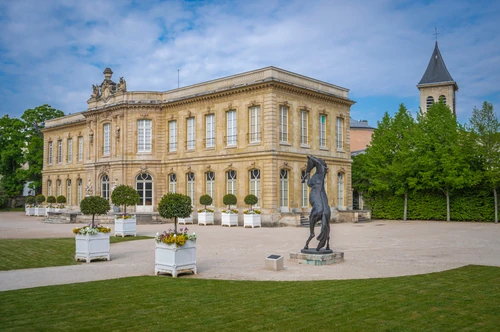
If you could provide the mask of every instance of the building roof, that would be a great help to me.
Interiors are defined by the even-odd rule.
[[[358,121],[351,118],[350,121],[350,128],[360,128],[371,129],[375,129],[369,125],[367,120],[362,120]]]
[[[451,76],[447,69],[443,59],[439,50],[438,43],[436,41],[434,50],[431,57],[427,68],[422,78],[417,86],[429,85],[443,83],[451,83],[455,85],[455,90],[458,90],[458,86]]]

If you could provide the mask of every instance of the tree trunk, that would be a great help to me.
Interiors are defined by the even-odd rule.
[[[95,214],[93,214],[92,217],[92,228],[96,227],[95,226],[94,224],[94,220]]]
[[[494,195],[494,200],[495,214],[494,218],[495,223],[498,223],[498,198],[496,188],[493,189]]]
[[[407,201],[408,195],[406,192],[404,195],[404,216],[403,220],[406,221],[407,219]]]
[[[449,193],[449,189],[447,189],[446,192],[446,196],[447,212],[447,220],[449,223],[450,219],[450,210]]]
[[[176,235],[177,233],[177,217],[174,217],[174,229]]]

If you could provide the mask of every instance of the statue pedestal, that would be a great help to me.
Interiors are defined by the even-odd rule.
[[[330,250],[330,253],[322,253],[322,251],[327,251],[325,250],[316,251],[316,249],[306,249],[308,250],[303,249],[303,251],[310,251],[315,253],[303,253],[305,252],[297,253],[290,253],[290,259],[292,262],[296,262],[300,264],[321,265],[329,265],[344,262],[344,252],[335,252]]]

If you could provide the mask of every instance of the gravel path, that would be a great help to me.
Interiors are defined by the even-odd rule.
[[[184,278],[243,280],[313,280],[391,277],[442,271],[470,264],[500,266],[500,225],[491,223],[432,222],[426,221],[376,221],[365,223],[331,224],[331,249],[345,252],[345,262],[326,266],[315,266],[298,264],[289,260],[289,253],[300,251],[308,235],[308,229],[291,227],[271,228],[254,228],[188,225],[189,230],[197,233],[197,262],[198,274],[180,276]],[[133,276],[154,275],[154,239],[111,244],[111,261],[68,266],[6,271],[0,271],[0,291]],[[71,231],[75,224],[45,224],[43,218],[27,217],[22,213],[0,213],[0,238],[27,238],[72,237]],[[285,271],[264,270],[265,258],[271,254],[283,255],[285,259]],[[138,235],[151,235],[172,228],[173,224],[137,225]]]

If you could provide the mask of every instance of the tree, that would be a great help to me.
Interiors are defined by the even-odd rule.
[[[62,204],[66,203],[66,197],[62,195],[59,196],[58,195],[56,199],[57,203]]]
[[[223,203],[224,205],[228,205],[228,210],[231,210],[231,205],[236,205],[237,203],[237,197],[233,194],[227,194],[223,196]]]
[[[253,210],[252,206],[258,203],[258,199],[255,195],[251,194],[248,194],[244,199],[245,204],[249,205],[250,206],[250,210]]]
[[[199,201],[202,206],[203,204],[205,208],[203,209],[207,210],[207,205],[211,205],[213,201],[212,197],[210,195],[206,194],[201,196],[200,197]]]
[[[189,196],[177,193],[169,193],[164,195],[158,204],[158,211],[160,215],[164,218],[170,219],[174,219],[174,230],[177,234],[177,222],[178,218],[188,218],[192,212],[191,203],[191,199]]]
[[[446,197],[447,221],[450,221],[450,193],[454,190],[473,185],[478,181],[477,174],[471,169],[471,156],[463,153],[467,148],[468,140],[464,128],[460,126],[448,106],[441,101],[434,104],[424,113],[418,114],[415,138],[416,156],[414,166],[417,170],[415,176],[408,180],[414,188],[436,190],[443,192]]]
[[[24,123],[20,119],[5,117],[0,118],[0,145],[1,149],[0,160],[0,171],[2,187],[5,193],[8,197],[19,195],[23,189],[25,174],[26,171],[21,169],[21,167],[25,161],[23,153],[23,149],[25,149],[26,140],[26,136],[24,132]]]
[[[37,196],[35,197],[37,205],[39,205],[43,203],[43,201],[44,203],[46,199],[44,195],[40,194],[37,194],[39,195],[35,195]]]
[[[102,197],[98,196],[88,196],[83,199],[80,203],[80,208],[81,212],[85,215],[92,215],[92,220],[91,227],[94,228],[95,226],[94,220],[96,214],[101,215],[105,214],[109,211],[110,207],[108,200]]]
[[[471,141],[473,145],[473,151],[479,164],[479,167],[482,173],[484,183],[492,190],[494,195],[495,215],[495,222],[498,222],[498,199],[497,190],[500,184],[500,123],[494,111],[492,104],[485,101],[481,109],[474,107],[472,116],[469,121],[469,127],[471,135]]]
[[[51,205],[52,204],[58,202],[56,201],[56,197],[51,195],[52,196],[48,196],[47,199],[47,204],[48,202],[50,207]]]
[[[113,204],[120,206],[124,205],[124,215],[126,215],[126,207],[138,204],[140,200],[140,195],[133,187],[125,185],[118,185],[113,191],[111,197]]]

